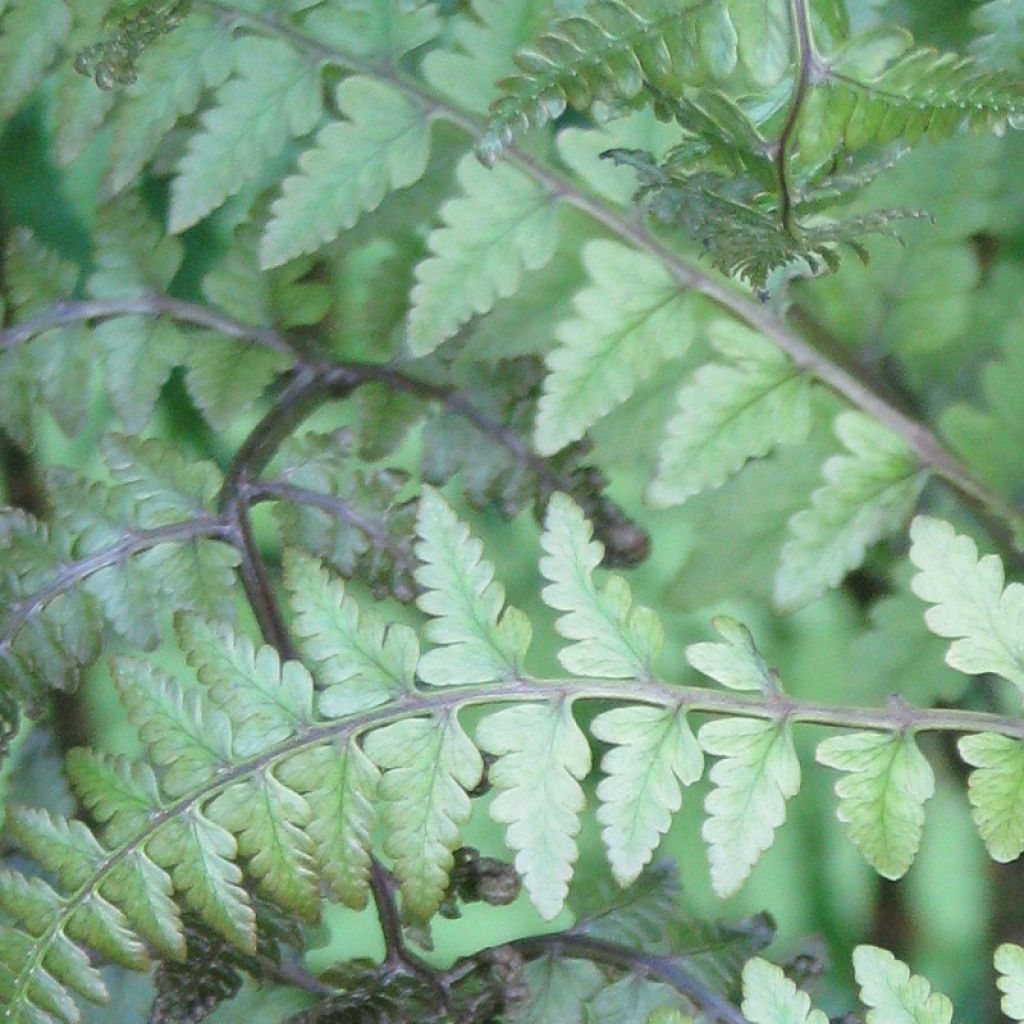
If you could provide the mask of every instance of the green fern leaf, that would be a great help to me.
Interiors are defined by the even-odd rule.
[[[319,745],[282,761],[278,773],[283,783],[304,796],[313,814],[306,830],[314,845],[322,876],[333,896],[353,909],[362,909],[367,900],[370,866],[370,847],[380,775],[376,766],[368,759],[355,739],[351,738],[344,743]]]
[[[235,43],[235,62],[240,71],[217,92],[217,104],[203,116],[201,130],[192,136],[172,185],[169,224],[171,231],[178,234],[199,221],[259,173],[268,159],[278,154],[289,138],[304,135],[314,127],[321,116],[322,102],[319,66],[282,41],[252,37]]]
[[[1010,943],[1003,943],[995,950],[994,964],[999,976],[997,980],[998,989],[1002,992],[1001,1007],[1004,1014],[1018,1022],[1024,1021],[1024,948]]]
[[[5,120],[15,113],[27,97],[40,82],[60,44],[71,28],[71,12],[69,6],[61,0],[13,0],[0,22],[0,121]]]
[[[457,103],[476,114],[485,114],[488,106],[498,95],[497,82],[515,72],[513,57],[517,49],[528,42],[544,28],[551,6],[549,0],[472,0],[472,16],[468,13],[455,16],[449,29],[455,50],[436,50],[427,54],[423,62],[423,74],[433,86]]]
[[[563,636],[575,642],[559,651],[559,659],[569,673],[607,678],[650,679],[653,662],[663,644],[664,630],[656,613],[642,606],[633,608],[629,585],[620,577],[614,575],[600,591],[591,575],[601,562],[605,550],[600,542],[592,539],[594,527],[568,495],[557,493],[550,500],[541,541],[545,554],[540,561],[540,572],[549,583],[542,591],[543,601],[561,614],[555,628]]]
[[[715,321],[709,332],[715,347],[731,361],[727,364],[711,363],[701,367],[677,395],[678,414],[667,423],[667,435],[660,449],[657,475],[648,490],[648,498],[658,507],[679,504],[704,490],[719,487],[750,459],[761,458],[779,444],[798,444],[807,438],[812,420],[810,380],[790,363],[786,356],[760,336],[731,321]]]
[[[727,616],[716,616],[711,622],[726,642],[702,642],[688,645],[686,649],[686,659],[692,667],[727,687],[738,690],[757,691],[769,695],[779,692],[779,683],[777,673],[771,669],[757,649],[750,631],[741,623]]]
[[[211,777],[231,764],[233,752],[230,720],[223,712],[203,704],[198,693],[185,691],[173,680],[147,662],[123,657],[115,661],[114,674],[122,702],[155,764],[165,769],[161,781],[162,789],[171,797],[180,796],[203,784]]]
[[[421,657],[417,671],[424,682],[434,685],[453,685],[514,679],[522,675],[522,665],[533,633],[528,620],[520,610],[505,604],[504,588],[494,580],[494,566],[482,557],[483,545],[475,539],[438,492],[426,487],[421,496],[416,528],[420,540],[415,549],[422,564],[415,576],[424,591],[416,601],[422,610],[433,617],[426,629],[426,635],[436,646]]]
[[[413,355],[424,356],[435,349],[474,316],[489,312],[499,298],[511,296],[518,289],[524,270],[536,270],[546,265],[554,255],[558,238],[557,210],[552,195],[518,169],[504,165],[489,172],[469,153],[459,164],[456,171],[462,193],[441,206],[442,226],[432,232],[428,243],[431,255],[417,267],[408,327],[408,346]]]
[[[786,0],[729,0],[728,9],[738,37],[739,57],[755,82],[763,88],[768,89],[779,84],[790,66],[793,31],[789,6]]]
[[[934,795],[934,776],[930,765],[920,752],[911,732],[897,735],[860,733],[827,739],[818,746],[816,757],[820,763],[846,773],[836,784],[836,793],[839,798],[838,818],[849,826],[849,836],[867,860],[884,877],[891,879],[902,877],[912,864],[920,845],[924,822],[924,803]]]
[[[702,752],[689,726],[684,708],[629,706],[604,712],[594,719],[590,729],[596,738],[615,745],[602,757],[601,768],[605,775],[596,790],[600,805],[596,816],[603,827],[602,834],[615,878],[624,887],[632,884],[650,861],[661,836],[667,832],[674,814],[681,807],[681,786],[688,786],[702,777],[704,764]]]
[[[963,759],[975,769],[969,777],[969,795],[974,819],[991,858],[999,863],[1008,863],[1017,859],[1024,850],[1024,743],[994,734],[963,736],[957,744]]]
[[[582,253],[592,284],[574,300],[578,317],[559,326],[556,336],[560,344],[547,356],[548,374],[538,409],[534,443],[542,454],[552,454],[581,437],[592,425],[632,395],[639,384],[653,375],[666,360],[683,354],[697,334],[699,301],[695,294],[682,291],[661,264],[649,256],[607,239],[587,243]]]
[[[395,67],[402,57],[433,40],[442,30],[436,4],[430,3],[409,3],[404,0],[329,0],[314,9],[304,23],[304,31],[325,45],[332,46],[358,57],[366,58],[384,67]]]
[[[324,689],[317,695],[320,714],[333,718],[355,713],[377,706],[413,690],[419,653],[418,639],[412,628],[395,624],[389,625],[372,609],[361,609],[355,599],[347,593],[342,581],[328,573],[321,562],[297,549],[289,549],[285,555],[285,582],[291,596],[291,606],[295,616],[293,627],[303,654]]]
[[[836,420],[835,431],[850,454],[831,457],[822,469],[826,483],[813,494],[811,508],[795,515],[790,521],[790,538],[782,549],[780,566],[775,579],[775,601],[786,609],[804,604],[840,583],[844,575],[861,564],[868,546],[899,527],[909,515],[927,479],[927,471],[920,470],[905,443],[886,428],[859,412],[843,412]]]
[[[864,1024],[890,1024],[895,1021],[905,1021],[909,1024],[952,1024],[953,1007],[948,998],[940,993],[933,993],[928,982],[920,976],[912,975],[909,969],[889,952],[874,946],[862,945],[855,948],[853,958],[855,975],[860,987],[860,999],[869,1009]]]
[[[608,0],[592,5],[583,15],[558,20],[537,40],[514,55],[520,73],[500,83],[505,94],[492,105],[489,129],[477,148],[482,160],[493,165],[517,132],[555,120],[569,106],[584,111],[596,100],[635,100],[647,84],[672,96],[679,93],[683,84],[698,84],[711,75],[728,75],[736,63],[736,33],[722,3],[691,0],[683,5],[665,0],[644,0],[628,4],[617,0]]]
[[[498,758],[489,770],[488,780],[497,793],[489,810],[494,821],[507,825],[506,842],[516,853],[515,866],[534,905],[546,920],[554,919],[564,905],[573,868],[578,853],[575,838],[580,828],[579,816],[586,801],[579,783],[591,770],[590,746],[573,718],[570,700],[563,700],[554,703],[515,706],[487,716],[479,725],[476,738],[481,747]]]
[[[648,1020],[650,1013],[676,1005],[677,1007],[690,1006],[689,1002],[668,984],[653,981],[638,974],[630,974],[613,982],[605,987],[597,994],[588,1007],[588,1024],[622,1024],[629,1021],[638,1024]]]
[[[714,787],[704,801],[707,815],[702,834],[709,847],[712,885],[718,896],[726,897],[738,891],[763,852],[771,845],[775,829],[785,820],[787,800],[798,791],[800,784],[800,766],[794,749],[789,723],[743,719],[726,719],[710,722],[701,727],[698,736],[701,747],[708,753],[721,758],[711,769],[709,777]]]
[[[751,1024],[828,1024],[828,1018],[822,1011],[811,1008],[810,997],[796,986],[779,967],[755,956],[743,968],[743,995],[742,1012]]]
[[[193,615],[180,615],[176,621],[179,644],[213,700],[232,719],[233,749],[238,756],[245,757],[278,743],[311,724],[313,720],[313,680],[304,665],[296,660],[282,663],[275,649],[267,644],[256,649],[249,638],[220,623],[214,623]]]
[[[516,1017],[517,1024],[582,1024],[586,1019],[586,1007],[606,984],[606,979],[596,964],[586,960],[565,958],[557,955],[548,955],[531,961],[525,966],[523,975],[530,992],[530,999]]]
[[[956,669],[970,674],[995,673],[1010,681],[1024,692],[1024,641],[1019,624],[1024,618],[1024,584],[1012,583],[1004,589],[1004,567],[998,556],[990,555],[979,558],[977,547],[969,537],[958,535],[948,522],[919,515],[911,525],[911,561],[920,570],[911,583],[916,596],[932,605],[925,613],[925,621],[931,631],[940,636],[954,639],[946,654],[946,661]]]
[[[349,77],[338,86],[335,103],[346,121],[330,123],[319,132],[314,143],[299,159],[298,172],[285,179],[280,196],[272,205],[270,219],[261,243],[260,257],[263,268],[275,267],[303,253],[313,253],[355,224],[362,214],[378,207],[388,192],[410,186],[424,176],[430,152],[430,123],[423,111],[394,89],[366,77]]]
[[[138,80],[126,88],[112,119],[111,157],[104,184],[109,195],[120,193],[135,179],[179,120],[195,111],[205,90],[220,86],[235,69],[235,57],[232,33],[226,21],[195,11],[174,31],[154,42],[140,57],[137,68]]]
[[[453,852],[460,844],[460,829],[470,818],[471,804],[466,791],[477,786],[483,775],[483,762],[479,752],[464,732],[454,712],[443,717],[408,719],[369,733],[364,742],[367,756],[384,772],[380,785],[386,851],[395,861],[395,870],[401,882],[405,911],[414,921],[428,921],[443,901],[454,860]]]

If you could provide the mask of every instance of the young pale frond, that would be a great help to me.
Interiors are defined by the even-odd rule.
[[[539,451],[549,455],[582,438],[588,429],[632,395],[641,383],[652,376],[667,360],[684,354],[696,337],[700,323],[701,300],[695,293],[685,291],[654,258],[614,241],[598,240],[584,246],[583,257],[591,282],[574,300],[576,317],[560,325],[556,333],[559,344],[547,356],[548,371],[539,403],[534,437]]]
[[[477,741],[481,748],[498,758],[488,771],[489,782],[498,793],[491,805],[492,819],[507,826],[506,843],[516,853],[515,865],[534,904],[545,919],[552,920],[563,908],[578,851],[575,838],[580,829],[580,815],[586,800],[580,784],[591,768],[591,755],[587,740],[576,723],[569,699],[540,704],[525,704],[491,714],[478,726]]]
[[[633,609],[630,588],[622,577],[613,576],[601,590],[593,581],[593,571],[600,565],[604,552],[603,545],[593,539],[593,526],[570,497],[560,493],[551,498],[541,541],[545,554],[540,561],[541,574],[550,582],[542,591],[544,602],[561,614],[556,625],[558,633],[574,642],[559,652],[559,659],[568,672],[610,678],[650,678],[654,661],[663,644],[664,631],[657,614],[641,605]]]
[[[504,165],[487,171],[468,153],[456,167],[461,194],[445,202],[440,208],[441,225],[431,233],[428,244],[431,255],[417,266],[408,324],[408,346],[413,355],[422,356],[433,351],[474,317],[489,312],[500,298],[512,296],[520,286],[524,271],[541,269],[553,258],[558,240],[558,215],[553,195],[519,169]]]
[[[260,257],[263,268],[275,267],[301,254],[314,252],[355,224],[361,215],[378,207],[388,192],[410,186],[420,179],[426,170],[430,149],[430,123],[423,110],[394,89],[368,77],[349,77],[338,86],[335,105],[346,120],[331,123],[320,130],[313,145],[300,156],[297,172],[284,180],[280,197],[272,204],[270,217],[261,244]]]
[[[940,993],[932,992],[930,985],[923,977],[911,974],[910,969],[887,951],[874,946],[862,945],[855,949],[853,955],[854,972],[860,988],[860,999],[869,1009],[865,1019],[867,1024],[889,1024],[893,1021],[911,1021],[915,1024],[952,1024],[953,1007],[949,999]]]
[[[994,965],[999,975],[997,983],[1002,995],[1001,1008],[1004,1014],[1018,1022],[1024,1021],[1024,947],[1010,943],[1004,943],[997,948],[994,955]]]
[[[827,739],[818,746],[816,757],[820,763],[846,773],[836,784],[836,793],[839,798],[838,818],[848,825],[849,836],[872,866],[884,877],[892,879],[902,877],[912,864],[920,846],[925,817],[924,804],[934,793],[934,775],[929,764],[919,750],[911,732],[898,735],[859,733]]]
[[[712,343],[730,362],[704,364],[677,394],[677,414],[668,421],[659,454],[658,472],[648,491],[648,497],[657,507],[679,504],[702,491],[720,486],[749,460],[762,457],[778,445],[798,443],[806,439],[812,423],[811,382],[777,348],[762,337],[732,321],[719,321],[710,327]]]
[[[958,746],[961,757],[976,770],[970,773],[968,793],[975,822],[992,860],[1005,864],[1014,861],[1024,852],[1024,745],[1021,741],[998,735],[981,733],[960,738]]]
[[[940,636],[953,639],[946,654],[946,661],[955,668],[971,674],[990,672],[1000,675],[1024,691],[1024,584],[1012,583],[1005,587],[1002,560],[991,554],[979,558],[977,546],[969,537],[957,534],[950,523],[919,515],[911,525],[911,561],[920,570],[911,583],[914,593],[932,606],[925,613],[925,620],[930,630]]]
[[[753,958],[744,966],[743,975],[744,999],[742,1005],[743,1014],[751,1024],[828,1024],[828,1019],[822,1011],[812,1008],[810,998],[807,993],[800,990],[781,968],[760,958]]]
[[[433,617],[425,632],[436,646],[421,657],[417,671],[424,682],[441,686],[519,678],[533,631],[524,613],[505,603],[504,587],[494,579],[494,566],[482,557],[483,547],[437,491],[427,488],[421,496],[417,524],[419,541],[415,549],[422,564],[415,574],[424,591],[416,601],[422,610]]]
[[[862,413],[844,412],[836,419],[835,431],[850,454],[833,456],[823,466],[825,484],[813,494],[811,508],[796,514],[790,521],[790,538],[783,547],[774,585],[774,597],[781,607],[796,607],[838,585],[847,572],[860,566],[869,545],[899,528],[910,514],[928,477],[900,438]]]
[[[700,642],[686,646],[686,659],[692,667],[723,685],[736,690],[759,691],[767,696],[775,695],[779,689],[778,674],[767,663],[759,651],[748,628],[741,623],[727,616],[716,616],[711,622],[725,642]]]

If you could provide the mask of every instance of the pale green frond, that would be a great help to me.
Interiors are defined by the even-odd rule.
[[[71,28],[71,8],[62,0],[12,0],[0,21],[0,121],[5,120],[17,111],[24,101],[40,82],[60,44]]]
[[[178,120],[196,111],[204,90],[219,87],[235,69],[233,36],[226,21],[196,10],[174,31],[155,41],[139,58],[136,81],[126,88],[111,120],[111,156],[104,183],[109,194],[116,194],[125,189],[153,157]]]
[[[712,884],[718,896],[727,897],[737,892],[764,851],[771,846],[776,828],[785,821],[787,800],[799,790],[801,778],[800,765],[794,749],[789,723],[737,718],[712,721],[701,727],[698,736],[701,747],[708,753],[721,759],[711,769],[709,777],[713,787],[705,801],[707,816],[701,833],[709,848]]]
[[[514,606],[506,606],[504,587],[494,579],[494,566],[483,557],[483,547],[435,489],[424,488],[418,505],[416,554],[422,563],[415,575],[423,591],[416,601],[422,610],[433,617],[426,627],[426,636],[436,645],[420,658],[418,672],[423,681],[433,685],[454,685],[512,679],[520,676],[532,633],[528,618]]]
[[[880,733],[860,733],[829,738],[818,745],[816,757],[820,763],[846,773],[836,783],[835,789],[840,802],[837,813],[840,820],[848,825],[848,835],[868,861],[883,876],[890,879],[902,877],[912,864],[920,846],[925,816],[924,806],[934,793],[934,775],[928,762],[920,752],[912,734],[908,732],[895,735]]]
[[[396,65],[402,57],[433,40],[441,30],[441,23],[435,3],[410,3],[405,0],[328,0],[313,9],[305,22],[305,31],[324,44],[384,66]]]
[[[235,632],[230,626],[187,614],[176,618],[176,630],[180,645],[213,701],[229,715],[234,735],[234,750],[240,757],[257,752],[280,742],[313,722],[313,680],[305,666],[299,661],[282,662],[276,650],[270,645],[255,646],[247,636]]]
[[[369,884],[371,834],[374,826],[380,772],[364,753],[354,737],[342,743],[318,745],[282,761],[278,771],[281,780],[292,789],[303,794],[313,813],[306,830],[315,847],[321,873],[333,897],[354,909],[361,909],[366,903]]]
[[[861,1001],[869,1008],[864,1024],[952,1024],[953,1008],[948,998],[940,993],[933,993],[930,984],[922,977],[911,974],[909,968],[887,951],[874,946],[862,945],[855,948],[853,955],[854,972],[859,985]]]
[[[781,968],[755,956],[743,968],[743,995],[742,1012],[751,1024],[828,1024],[828,1018],[821,1010],[811,1008],[811,1000],[807,993],[799,989]]]
[[[231,763],[233,754],[230,719],[223,711],[206,705],[196,691],[184,691],[178,683],[155,668],[149,662],[122,656],[114,662],[114,674],[122,702],[155,764],[164,769],[161,779],[162,790],[170,797],[179,796],[204,783]]]
[[[686,659],[692,667],[723,685],[735,690],[758,691],[770,696],[780,689],[777,673],[767,663],[758,649],[748,628],[741,623],[727,616],[719,615],[712,620],[712,624],[726,642],[700,642],[686,646]]]
[[[992,860],[1002,863],[1014,862],[1024,850],[1024,743],[1004,736],[982,733],[963,737],[958,742],[958,749],[964,761],[976,769],[969,776],[969,797],[975,822]]]
[[[104,825],[104,838],[109,845],[117,846],[129,839],[148,821],[153,813],[162,809],[162,801],[156,776],[149,764],[143,761],[135,761],[86,748],[72,748],[65,757],[65,770],[76,795],[89,810],[93,818]]]
[[[297,172],[284,180],[280,197],[274,201],[261,245],[260,257],[263,268],[275,267],[303,253],[313,253],[356,223],[361,215],[378,207],[388,192],[410,186],[423,176],[429,159],[431,127],[423,109],[396,90],[371,78],[351,77],[339,83],[335,105],[346,120],[329,124],[320,130],[313,145],[300,156]]]
[[[320,67],[307,56],[280,40],[247,36],[234,45],[237,74],[218,90],[215,105],[202,116],[200,130],[192,135],[171,187],[170,230],[178,234],[199,221],[260,172],[268,160],[279,153],[289,139],[311,131],[322,114]]]
[[[831,457],[823,466],[824,485],[813,493],[811,508],[796,514],[789,522],[790,539],[784,544],[774,586],[775,603],[785,608],[799,607],[837,585],[848,572],[860,566],[870,545],[899,528],[909,516],[928,477],[902,439],[863,413],[848,411],[837,416],[835,431],[849,453]]]
[[[720,486],[750,459],[763,457],[778,445],[799,443],[805,440],[812,424],[811,380],[790,362],[778,348],[759,335],[732,321],[716,321],[709,330],[714,345],[731,362],[704,364],[682,388],[677,397],[678,413],[667,423],[665,440],[661,444],[657,474],[648,491],[648,499],[658,507],[680,504],[700,492]]]
[[[973,539],[956,533],[951,523],[921,515],[912,522],[910,559],[920,571],[912,580],[912,589],[917,596],[933,606],[925,612],[925,622],[933,633],[954,640],[947,651],[946,660],[954,668],[970,674],[995,673],[1005,678],[1024,691],[1024,585],[1014,582],[1005,587],[1003,563],[996,554],[980,557]]]
[[[652,663],[663,645],[664,633],[660,620],[654,612],[642,606],[633,607],[630,588],[622,577],[614,576],[599,590],[591,575],[601,562],[604,552],[603,544],[593,539],[593,526],[576,503],[566,495],[556,492],[549,504],[541,541],[545,554],[540,561],[540,572],[549,583],[541,592],[546,605],[562,613],[555,624],[559,634],[574,642],[559,652],[559,659],[569,672],[583,676],[592,675],[609,678],[651,678]]]
[[[770,88],[778,84],[786,74],[793,56],[793,39],[794,33],[788,0],[728,0],[728,10],[738,37],[739,57],[755,82],[763,88]]]
[[[205,810],[210,818],[230,831],[236,838],[239,856],[246,858],[247,872],[258,881],[260,889],[276,903],[309,922],[319,920],[321,900],[316,869],[314,843],[307,832],[314,816],[310,806],[301,795],[280,782],[270,769],[250,779],[230,787],[216,797]]]
[[[412,354],[420,357],[433,351],[472,318],[490,311],[499,299],[513,295],[520,286],[524,271],[542,268],[553,258],[558,240],[558,219],[554,200],[550,193],[519,170],[505,164],[488,172],[470,153],[461,160],[456,171],[462,193],[440,206],[441,225],[431,233],[428,244],[431,255],[417,266],[408,325],[408,345]]]
[[[355,598],[348,593],[342,580],[328,571],[319,560],[295,548],[286,550],[284,561],[285,582],[295,617],[292,625],[303,655],[312,668],[319,684],[324,688],[317,698],[320,714],[333,718],[355,713],[383,703],[413,689],[419,655],[418,637],[411,628],[398,624],[388,625],[374,608],[361,608]]]
[[[1001,1007],[1004,1014],[1018,1022],[1024,1021],[1024,947],[1011,943],[1005,943],[997,947],[994,956],[994,965],[999,975],[997,985],[1002,994]]]
[[[564,905],[578,850],[576,840],[585,799],[580,783],[590,771],[591,757],[589,745],[573,716],[570,700],[515,706],[489,715],[479,725],[476,738],[481,748],[498,757],[487,773],[489,782],[497,793],[489,809],[494,820],[507,826],[506,843],[515,853],[515,866],[534,905],[546,920],[554,919]]]
[[[559,343],[546,357],[548,371],[538,409],[534,439],[540,453],[550,455],[583,436],[588,429],[632,395],[640,383],[651,377],[665,361],[684,354],[697,335],[700,301],[695,293],[684,291],[656,259],[612,240],[594,240],[583,246],[583,260],[592,283],[575,297],[576,318],[560,325],[555,335]]]
[[[242,885],[243,873],[235,862],[239,848],[231,833],[205,815],[198,806],[192,805],[168,820],[146,844],[146,854],[158,865],[170,874],[175,890],[182,894],[187,905],[214,931],[244,951],[256,952],[256,921],[249,897]]]
[[[592,721],[591,732],[596,738],[614,745],[602,758],[601,768],[605,776],[596,788],[599,805],[597,819],[603,826],[602,834],[615,878],[623,887],[632,884],[650,861],[660,839],[668,831],[673,815],[681,806],[682,796],[681,787],[690,785],[701,777],[704,765],[702,752],[687,721],[685,708],[638,706],[613,709],[602,713]]]
[[[466,791],[477,787],[483,775],[483,759],[453,713],[431,718],[410,718],[371,732],[364,741],[366,754],[383,772],[379,787],[386,851],[395,860],[395,871],[401,882],[404,910],[413,920],[426,921],[436,912],[444,897],[453,863],[453,851],[461,845],[460,830],[470,817],[471,804]]]
[[[134,928],[161,954],[172,959],[181,960],[187,955],[181,912],[172,897],[173,886],[170,875],[142,850],[136,849],[128,851],[109,872],[100,889],[101,894],[123,910]]]

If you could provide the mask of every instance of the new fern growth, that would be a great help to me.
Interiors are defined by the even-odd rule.
[[[977,4],[964,56],[917,43],[882,5],[825,0],[302,0],[280,5],[227,1],[10,0],[0,8],[0,115],[29,140],[17,158],[62,182],[46,212],[5,179],[0,356],[0,549],[0,1013],[7,1024],[76,1024],[98,1018],[169,1024],[250,1017],[294,1024],[793,1024],[822,1024],[859,996],[864,1024],[953,1021],[953,1003],[884,947],[866,920],[872,873],[895,882],[920,862],[904,900],[942,879],[988,887],[981,861],[1016,864],[1024,851],[1024,585],[1017,583],[1022,537],[1019,162],[1024,18],[1008,0]],[[1024,1023],[1024,955],[1018,923],[996,922],[994,966],[1004,1015]],[[835,985],[813,992],[826,958],[805,949],[782,964],[769,911],[779,902],[782,948],[816,926],[839,954]],[[976,851],[976,871],[934,868],[936,833]],[[712,900],[736,896],[740,913],[720,916]],[[961,400],[977,375],[985,408]]]

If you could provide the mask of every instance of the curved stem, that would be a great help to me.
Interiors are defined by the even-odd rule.
[[[553,196],[589,215],[593,220],[658,261],[681,286],[698,292],[759,331],[787,354],[794,364],[901,437],[917,458],[963,496],[983,506],[1007,523],[1012,533],[1024,529],[1024,512],[986,487],[945,448],[930,429],[891,404],[848,369],[830,360],[771,310],[723,279],[698,269],[651,232],[642,222],[607,205],[604,201],[556,171],[542,165],[514,145],[505,150],[506,159],[536,181]],[[283,38],[323,60],[357,73],[385,80],[419,107],[424,117],[445,120],[479,142],[486,134],[486,122],[462,111],[394,67],[373,62],[322,43],[277,20],[231,8],[215,0],[198,0],[199,4],[228,22]],[[808,74],[813,73],[813,63],[807,59]]]
[[[805,0],[790,0],[790,9],[797,49],[796,78],[789,111],[777,144],[775,156],[780,193],[780,216],[785,232],[792,234],[792,197],[788,176],[788,164],[791,144],[811,80],[813,64],[813,55],[808,14]]]

